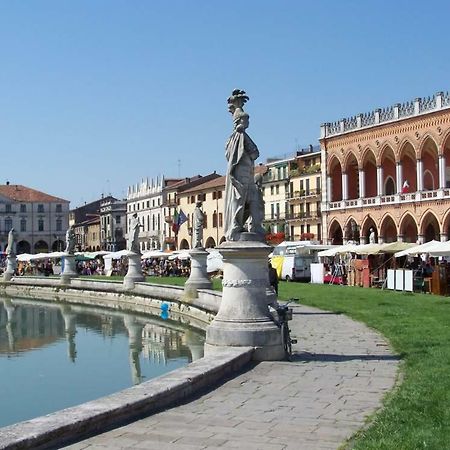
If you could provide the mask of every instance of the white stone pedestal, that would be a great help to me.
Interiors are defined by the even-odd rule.
[[[207,272],[207,260],[208,252],[202,248],[201,248],[191,250],[189,253],[191,257],[191,270],[189,279],[185,282],[185,292],[188,297],[194,298],[198,297],[197,289],[212,289],[212,283],[209,279]]]
[[[141,259],[140,254],[130,252],[128,255],[128,270],[126,275],[125,275],[123,284],[126,289],[133,289],[135,285],[135,282],[145,281],[145,277],[143,274],[141,263]]]
[[[64,267],[62,272],[60,276],[61,276],[61,283],[66,284],[70,284],[70,280],[79,276],[76,269],[76,264],[75,255],[70,254],[66,254],[63,256],[64,262]]]
[[[16,255],[8,255],[7,258],[7,267],[3,275],[4,280],[7,281],[11,280],[15,273],[15,271],[17,267],[17,259]]]
[[[268,261],[267,257],[271,250],[269,246],[256,240],[256,236],[252,233],[243,233],[241,241],[226,242],[217,248],[223,257],[224,267],[223,290],[222,299],[218,313],[206,331],[205,354],[209,354],[222,347],[255,347],[254,359],[258,361],[269,360],[284,360],[284,351],[282,347],[280,329],[273,321],[268,308],[267,290],[268,280]]]

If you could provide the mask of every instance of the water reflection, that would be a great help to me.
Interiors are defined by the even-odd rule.
[[[50,303],[13,298],[0,298],[0,377],[6,372],[7,380],[20,379],[25,371],[25,385],[30,384],[28,397],[24,393],[25,413],[11,418],[10,414],[0,415],[0,426],[50,412],[108,394],[159,375],[203,356],[204,335],[170,320],[170,315],[165,321],[158,316],[143,316],[97,308],[88,308],[77,305]],[[30,393],[48,389],[49,403],[55,403],[54,397],[67,397],[64,404],[57,404],[36,408],[29,403]],[[16,396],[24,386],[11,387]],[[121,372],[128,367],[128,377]]]

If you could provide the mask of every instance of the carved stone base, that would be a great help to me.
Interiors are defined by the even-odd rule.
[[[197,248],[190,251],[191,261],[191,270],[189,279],[185,282],[185,292],[188,297],[194,298],[198,297],[197,289],[212,289],[212,283],[209,279],[207,272],[207,260],[208,252],[204,249]]]
[[[145,281],[145,276],[143,275],[140,255],[136,253],[130,253],[128,256],[128,270],[126,275],[125,275],[123,284],[126,289],[133,289],[135,285],[135,282]]]
[[[70,280],[79,276],[77,271],[76,268],[76,264],[75,255],[69,254],[67,254],[63,256],[64,264],[63,270],[61,274],[61,283],[66,284],[70,284]]]
[[[17,268],[17,259],[16,255],[8,255],[7,258],[7,267],[3,275],[3,279],[8,282],[14,276],[16,268]]]
[[[254,359],[259,361],[266,360],[280,360],[284,358],[284,353],[281,343],[281,336],[280,329],[273,321],[268,308],[267,288],[268,284],[268,261],[267,257],[272,248],[261,242],[251,239],[252,233],[243,233],[245,238],[239,241],[226,242],[217,248],[223,256],[224,266],[223,290],[222,299],[218,313],[206,331],[205,355],[223,347],[232,346],[255,347]]]

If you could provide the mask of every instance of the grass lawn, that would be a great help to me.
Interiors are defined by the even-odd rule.
[[[295,296],[303,304],[345,314],[381,332],[390,342],[394,350],[402,359],[402,384],[385,398],[385,408],[376,415],[368,428],[357,435],[352,445],[354,449],[385,449],[400,450],[433,449],[439,450],[450,449],[450,298],[423,294],[412,294],[352,287],[279,282],[279,297],[284,300]],[[147,277],[147,281],[160,284],[184,285],[186,279],[175,277]],[[221,280],[214,280],[214,289],[221,289]]]
[[[375,418],[370,427],[357,435],[353,449],[368,449],[450,449],[450,298],[421,294],[413,294],[352,287],[290,283],[282,282],[279,287],[279,296],[283,299],[298,297],[301,303],[336,312],[341,312],[381,332],[390,342],[395,352],[399,354],[403,360],[402,371],[404,377],[400,386],[386,398],[385,407]]]

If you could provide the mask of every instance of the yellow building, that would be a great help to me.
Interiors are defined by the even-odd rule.
[[[205,217],[203,235],[203,244],[205,248],[211,248],[215,247],[225,240],[224,235],[223,223],[225,182],[225,176],[219,176],[219,177],[186,189],[178,193],[178,197],[179,211],[183,211],[188,220],[180,228],[178,234],[178,249],[192,249],[192,237],[193,215],[197,202],[202,202],[202,208]]]
[[[287,198],[289,211],[286,217],[289,231],[289,236],[291,240],[322,240],[321,213],[321,153],[319,148],[311,146],[309,148],[297,152],[296,156],[289,161],[289,190]]]

